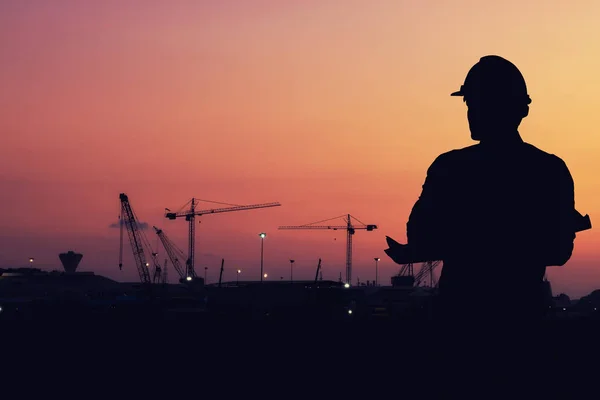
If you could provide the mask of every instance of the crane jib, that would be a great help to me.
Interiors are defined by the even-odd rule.
[[[185,217],[185,220],[189,222],[188,247],[188,255],[186,265],[187,269],[186,274],[188,278],[190,276],[195,277],[195,271],[194,267],[196,250],[195,249],[195,217],[207,214],[214,214],[228,212],[239,211],[271,207],[282,206],[279,202],[266,203],[219,208],[214,209],[196,210],[198,199],[193,198],[187,204],[191,204],[190,209],[178,212],[168,212],[164,214],[167,219],[174,220],[181,217]],[[167,207],[164,211],[170,211]]]
[[[314,229],[321,230],[346,230],[347,234],[346,253],[346,283],[351,285],[352,275],[352,238],[356,229],[371,231],[379,228],[374,224],[366,224],[360,223],[360,225],[356,226],[352,224],[352,217],[349,213],[345,217],[346,225],[335,226],[331,225],[317,225],[317,224],[336,219],[340,217],[338,217],[320,221],[309,224],[297,226],[281,226],[277,229],[284,230],[289,230],[293,229],[302,230]],[[359,222],[356,218],[353,218]]]

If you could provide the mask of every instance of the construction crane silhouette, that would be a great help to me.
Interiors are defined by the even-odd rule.
[[[437,281],[434,275],[435,270],[441,263],[441,261],[428,261],[423,263],[421,268],[414,277],[415,281],[414,286],[420,286],[423,282],[424,284],[428,278],[429,280],[429,287],[433,288],[437,286]]]
[[[356,230],[361,230],[372,231],[377,228],[377,225],[371,224],[365,224],[349,214],[340,216],[304,225],[296,226],[281,226],[277,229],[285,230],[290,229],[314,229],[347,230],[346,256],[346,283],[351,285],[352,280],[352,238]],[[347,224],[338,226],[332,225],[316,225],[339,218],[343,218]],[[359,223],[359,225],[354,225],[351,220],[353,219]]]
[[[409,264],[404,264],[401,268],[399,273],[398,276],[409,276],[414,277],[414,268],[412,263],[407,263]]]
[[[122,269],[123,263],[123,229],[126,228],[128,233],[133,254],[140,278],[140,281],[145,285],[150,285],[152,282],[149,270],[150,264],[146,259],[145,250],[150,252],[153,261],[155,272],[155,278],[161,274],[161,269],[158,264],[157,253],[152,252],[150,243],[140,227],[138,219],[131,206],[127,195],[122,192],[119,196],[121,204],[121,214],[119,218],[120,230],[120,241],[119,264],[119,269]]]
[[[414,271],[414,267],[413,263],[403,264],[399,272],[395,277],[402,277],[404,285],[413,286],[419,286],[424,283],[429,279],[429,286],[433,288],[437,286],[438,283],[433,273],[442,262],[440,261],[429,261],[422,263],[421,267],[415,275]]]
[[[186,269],[181,265],[181,261],[184,261],[186,258],[182,251],[169,239],[162,229],[160,229],[155,226],[153,227],[165,250],[169,259],[170,259],[173,266],[180,277],[180,282],[185,282],[187,278],[192,279],[192,277],[186,275]]]
[[[164,266],[162,272],[161,283],[164,285],[168,284],[168,275],[167,271],[168,261],[166,258],[164,261]]]
[[[196,277],[194,266],[195,256],[195,218],[202,215],[247,210],[280,206],[281,204],[277,202],[249,205],[237,205],[193,198],[182,207],[183,208],[190,205],[189,209],[182,211],[173,212],[169,209],[165,207],[165,216],[167,219],[174,220],[178,218],[184,217],[189,223],[188,252],[188,257],[186,261],[186,276],[194,278]],[[228,205],[231,207],[201,210],[196,210],[199,201],[220,204]]]

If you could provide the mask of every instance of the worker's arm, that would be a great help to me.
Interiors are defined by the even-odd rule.
[[[543,230],[540,234],[540,237],[530,241],[531,251],[523,250],[533,259],[530,261],[549,266],[563,266],[571,257],[574,247],[576,224],[575,216],[576,218],[574,195],[574,182],[569,170],[563,160],[558,159],[557,166],[556,184],[549,196],[548,200],[551,206],[547,210],[551,212],[546,216],[547,220],[543,224]]]
[[[546,266],[562,266],[570,259],[574,248],[575,232],[575,215],[574,182],[571,174],[567,166],[564,161],[559,159],[558,172],[557,199],[558,199],[557,208],[557,217],[551,229],[551,235],[547,243],[546,253],[547,261]]]
[[[432,163],[427,172],[427,176],[423,185],[421,194],[412,209],[407,224],[407,235],[408,245],[412,248],[415,253],[431,255],[431,260],[438,260],[443,250],[443,230],[444,212],[442,208],[444,201],[445,192],[444,187],[447,183],[447,169],[444,165],[444,161],[445,155],[441,155]]]

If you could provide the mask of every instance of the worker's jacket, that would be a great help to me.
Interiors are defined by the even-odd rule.
[[[483,143],[441,154],[429,168],[422,192],[411,213],[407,225],[408,243],[415,248],[443,255],[443,267],[439,284],[441,294],[479,297],[483,295],[512,297],[530,294],[540,286],[547,266],[563,266],[570,258],[573,250],[575,235],[572,224],[574,209],[574,184],[567,166],[559,157],[542,151],[518,137],[511,142],[500,145]]]

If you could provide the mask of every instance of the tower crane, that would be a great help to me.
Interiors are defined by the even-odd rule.
[[[315,229],[346,230],[347,234],[346,253],[346,283],[351,284],[352,272],[352,238],[358,228],[360,230],[372,231],[377,229],[377,225],[371,224],[365,224],[349,214],[344,216],[340,216],[304,225],[296,226],[281,226],[277,229]],[[345,225],[315,225],[343,217],[346,223]],[[352,219],[356,220],[360,224],[355,226],[352,222]]]
[[[120,242],[119,265],[119,269],[122,269],[123,261],[123,227],[125,226],[127,230],[136,265],[141,282],[146,285],[150,285],[152,282],[149,271],[150,263],[147,262],[144,249],[151,249],[149,242],[141,229],[140,230],[138,219],[131,206],[128,197],[124,192],[119,195],[121,206],[121,214],[119,219],[120,225]],[[152,259],[156,270],[160,272],[160,266],[157,265],[156,253],[151,251]]]
[[[249,205],[236,205],[192,198],[182,208],[190,205],[189,209],[182,211],[173,212],[169,209],[165,207],[165,216],[167,219],[174,220],[177,218],[184,217],[189,223],[188,254],[188,257],[186,261],[186,277],[196,278],[194,266],[195,254],[195,220],[196,216],[200,216],[208,214],[213,214],[227,212],[240,211],[254,209],[280,206],[281,204],[277,202]],[[197,210],[196,207],[199,201],[221,204],[226,204],[232,207],[219,208],[213,209]]]

